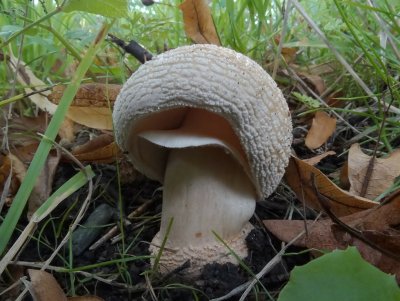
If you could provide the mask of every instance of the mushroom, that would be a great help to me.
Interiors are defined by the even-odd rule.
[[[113,114],[116,141],[129,155],[136,169],[150,178],[163,182],[163,199],[160,231],[152,241],[150,249],[152,254],[156,255],[164,239],[166,244],[161,255],[159,268],[161,273],[171,271],[190,260],[187,276],[194,277],[198,275],[206,263],[238,263],[229,249],[242,259],[248,255],[245,239],[253,228],[249,221],[254,212],[256,201],[269,196],[276,188],[282,177],[289,158],[292,135],[291,119],[287,104],[280,90],[270,76],[256,63],[247,57],[232,50],[214,45],[197,45],[177,48],[159,55],[142,65],[124,85],[116,101]],[[167,228],[172,219],[171,229],[167,234]],[[217,239],[216,233],[224,243]]]

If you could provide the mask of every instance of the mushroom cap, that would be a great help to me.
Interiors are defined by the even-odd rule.
[[[147,131],[160,130],[172,131],[180,127],[186,116],[196,110],[207,119],[199,122],[207,135],[213,135],[222,140],[243,157],[241,161],[247,162],[244,168],[254,185],[259,198],[267,197],[275,190],[283,175],[289,159],[292,136],[292,128],[289,110],[282,93],[273,80],[258,64],[247,57],[230,49],[208,44],[199,44],[173,49],[157,56],[140,67],[124,85],[115,103],[113,115],[116,141],[124,151],[128,152],[135,167],[148,177],[163,182],[168,150],[159,147],[140,137],[140,133]]]

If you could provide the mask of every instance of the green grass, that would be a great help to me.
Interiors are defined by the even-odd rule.
[[[351,0],[312,1],[250,0],[213,0],[210,5],[217,30],[223,46],[231,48],[250,56],[272,74],[276,65],[276,80],[290,103],[295,127],[303,128],[302,118],[317,110],[323,110],[342,118],[338,122],[338,133],[333,143],[346,144],[349,140],[360,143],[371,151],[379,140],[378,152],[384,154],[400,147],[400,22],[400,2],[396,0],[375,0],[372,7],[369,1]],[[30,193],[56,137],[67,110],[81,82],[96,80],[122,84],[140,64],[132,57],[123,53],[114,45],[104,39],[107,31],[126,41],[134,39],[154,54],[162,52],[166,48],[172,48],[192,43],[184,34],[181,12],[178,8],[181,0],[163,0],[161,4],[146,7],[138,0],[129,1],[128,15],[112,21],[101,16],[80,11],[65,13],[52,0],[30,1],[18,1],[4,0],[0,2],[0,52],[4,57],[0,63],[0,109],[6,109],[11,103],[20,114],[32,115],[35,107],[26,100],[25,92],[7,67],[6,58],[11,52],[19,59],[27,64],[35,74],[49,86],[65,82],[68,87],[59,107],[51,121],[33,161],[8,213],[1,211],[2,221],[0,228],[0,255],[10,246],[9,240],[16,227]],[[330,92],[323,96],[315,95],[309,85],[300,82],[292,72],[311,74],[316,67],[330,66],[330,70],[315,74],[323,79]],[[101,265],[117,265],[120,274],[127,284],[131,281],[127,272],[126,263],[133,258],[128,255],[133,242],[126,242],[124,237],[119,250],[120,259],[108,261]],[[324,103],[332,92],[338,92],[345,105],[341,108],[327,107]],[[280,48],[297,48],[294,64],[287,63],[279,53]],[[63,218],[52,226],[58,238],[68,226],[66,211]],[[67,258],[65,272],[73,274],[81,268],[73,267],[73,258]],[[97,44],[92,44],[104,22],[106,28]],[[38,246],[46,243],[39,229],[34,234],[39,237]],[[70,284],[73,293],[78,280],[71,275]],[[382,135],[377,134],[384,121]],[[275,40],[279,35],[281,39],[280,45]],[[118,202],[122,212],[121,195]]]

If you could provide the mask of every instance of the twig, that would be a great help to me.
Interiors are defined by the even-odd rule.
[[[112,238],[118,232],[119,228],[116,224],[104,235],[98,240],[89,247],[89,250],[94,250],[96,249],[108,240]],[[153,198],[149,200],[148,200],[133,211],[128,215],[127,219],[132,219],[142,214],[154,203],[155,199]],[[129,225],[132,223],[126,219],[125,224],[125,225]],[[119,238],[118,240],[111,242],[114,243],[120,240]]]
[[[127,216],[128,219],[132,219],[143,214],[145,211],[146,210],[155,202],[155,198],[151,198],[153,199],[150,199],[145,202],[133,211]]]
[[[94,243],[89,247],[89,250],[92,251],[96,249],[106,242],[108,240],[114,237],[117,233],[119,229],[120,228],[116,225],[110,229],[110,230]],[[129,221],[127,221],[126,220],[125,225],[130,225],[130,221],[129,224],[127,222]]]
[[[110,41],[114,43],[123,49],[123,50],[132,55],[140,62],[143,64],[147,61],[151,60],[153,56],[153,55],[144,48],[138,43],[136,41],[132,40],[127,44],[122,40],[111,34],[108,34],[109,38],[110,36]]]

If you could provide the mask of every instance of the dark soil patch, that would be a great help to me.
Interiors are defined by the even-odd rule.
[[[248,269],[230,264],[211,264],[206,266],[200,278],[196,281],[188,282],[182,276],[184,268],[160,279],[152,279],[152,286],[156,295],[159,300],[206,300],[224,295],[252,278],[250,273],[256,274],[275,256],[280,247],[281,242],[267,232],[260,221],[271,218],[284,218],[287,207],[287,202],[280,200],[281,194],[277,193],[266,200],[257,204],[256,217],[251,220],[255,228],[246,239],[250,252],[244,263]],[[108,241],[94,250],[86,250],[73,258],[73,268],[81,267],[128,257],[149,255],[148,244],[159,229],[159,218],[153,218],[161,212],[162,194],[157,183],[138,175],[136,181],[121,185],[122,202],[124,217],[149,199],[156,199],[143,215],[134,219],[131,224],[124,227],[125,242],[112,243]],[[107,301],[122,300],[151,300],[150,291],[145,281],[144,273],[150,269],[149,259],[144,258],[124,263],[116,263],[90,269],[86,272],[114,281],[108,284],[78,273],[74,274],[76,295],[85,295],[89,292],[102,298]],[[59,243],[67,230],[65,225],[69,225],[79,209],[80,202],[86,197],[86,191],[83,189],[66,200],[52,213],[52,222],[43,222],[39,227],[41,235],[37,240],[31,240],[18,259],[31,262],[45,261],[52,252],[53,247]],[[104,228],[103,233],[120,221],[120,212],[115,168],[109,165],[98,165],[94,167],[97,175],[95,179],[96,187],[92,202],[86,215],[89,216],[93,210],[101,204],[106,203],[114,209],[113,219]],[[302,265],[310,260],[307,254],[286,257],[260,280],[262,284],[273,297],[287,281],[291,270],[296,265]],[[55,188],[59,186],[77,171],[69,164],[59,166]],[[58,257],[52,262],[53,266],[65,267],[70,258],[67,247],[61,253],[62,257]],[[54,273],[62,287],[71,288],[71,275],[67,273]],[[269,300],[265,292],[259,284],[258,300]],[[288,252],[297,253],[300,249],[292,248]],[[228,300],[237,300],[239,295]],[[255,299],[250,294],[249,300]],[[61,233],[56,232],[61,228]],[[25,300],[31,300],[30,296]]]

